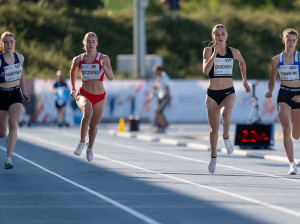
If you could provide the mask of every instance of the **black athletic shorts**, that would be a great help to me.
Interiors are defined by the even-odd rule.
[[[24,101],[23,98],[22,92],[20,86],[15,86],[17,87],[8,88],[4,88],[0,87],[0,110],[8,110],[11,105],[17,103],[21,103],[22,105]]]
[[[291,108],[292,109],[300,109],[300,103],[297,103],[291,100],[293,96],[298,95],[300,95],[300,87],[295,88],[291,87],[289,87],[281,85],[278,93],[277,102],[278,103],[282,102],[288,104]]]
[[[225,98],[229,95],[235,93],[235,91],[234,87],[230,87],[230,88],[219,90],[215,90],[207,89],[207,95],[214,100],[215,100],[218,105],[220,105]]]

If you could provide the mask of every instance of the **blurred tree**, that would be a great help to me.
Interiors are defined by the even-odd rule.
[[[98,8],[99,6],[104,7],[103,0],[90,0],[86,1],[78,0],[19,0],[19,2],[44,2],[50,4],[52,4],[58,6],[67,5],[71,6],[75,8],[78,7],[84,9],[90,9],[90,10]],[[8,3],[11,1],[7,0],[0,0],[0,3]]]
[[[205,6],[211,8],[215,8],[219,5],[224,5],[224,4],[233,6],[237,8],[241,8],[250,7],[259,9],[262,8],[277,8],[281,10],[285,10],[287,11],[300,9],[300,0],[184,0],[185,3],[188,4],[200,5]]]

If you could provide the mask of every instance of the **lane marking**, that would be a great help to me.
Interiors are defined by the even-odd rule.
[[[179,159],[181,159],[195,162],[200,163],[208,164],[208,161],[197,159],[192,158],[178,155],[168,153],[154,150],[153,152],[153,149],[142,149],[137,147],[109,141],[101,140],[96,139],[95,142],[102,143],[109,145],[113,145],[119,147],[125,148],[131,150],[139,151],[148,153],[153,154],[155,154],[167,156]],[[239,168],[227,165],[225,165],[218,163],[218,166],[238,171],[255,174],[262,175],[279,179],[291,181],[295,182],[300,183],[300,180],[284,177],[279,176],[261,172],[244,169]],[[67,133],[64,132],[63,135],[71,137],[76,138],[78,139],[78,135]]]
[[[102,143],[109,145],[113,145],[119,147],[128,148],[126,149],[144,152],[152,154],[155,154],[167,156],[179,159],[181,159],[194,162],[208,164],[208,161],[197,159],[192,158],[184,156],[176,155],[164,152],[158,151],[156,151],[152,149],[143,149],[133,146],[123,144],[119,143],[102,140],[96,139],[95,142]],[[284,177],[266,173],[255,171],[244,169],[218,163],[218,166],[221,167],[238,171],[255,174],[262,175],[279,179],[300,183],[300,180],[291,178]],[[63,132],[63,135],[71,137],[78,139],[78,135],[65,132]],[[22,139],[26,142],[26,138],[30,138],[34,140],[35,139],[31,135],[22,133],[22,135],[26,136],[27,137]],[[42,142],[44,139],[39,138]]]
[[[46,168],[22,156],[16,153],[13,154],[13,155],[26,162],[54,176],[83,190],[103,200],[128,213],[145,222],[151,224],[158,224],[160,223],[156,221],[151,218],[146,216],[139,212],[134,210],[129,207],[122,204],[108,197],[89,188],[75,182],[65,177]],[[4,152],[7,149],[1,146],[0,147]],[[53,145],[51,141],[46,144],[51,144]],[[67,149],[70,150],[70,148]]]
[[[161,173],[156,171],[149,170],[141,167],[136,166],[131,164],[116,160],[103,156],[94,153],[94,156],[102,159],[123,165],[129,167],[143,171],[149,173],[155,174],[161,176],[181,182],[188,184],[205,189],[216,192],[242,200],[268,208],[282,212],[300,218],[300,212],[290,209],[260,201],[255,199],[234,193],[223,190],[216,188],[196,183],[176,177],[166,174]],[[72,147],[64,146],[61,144],[56,143],[37,137],[27,136],[35,140],[35,143],[38,139],[38,141],[46,143],[48,146],[51,145],[65,149],[66,149],[73,152],[74,150]],[[124,148],[124,143],[120,146]],[[110,146],[113,142],[109,142]]]

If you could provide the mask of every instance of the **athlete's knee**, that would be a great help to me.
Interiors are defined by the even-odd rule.
[[[18,123],[19,122],[10,121],[9,124],[9,129],[10,133],[12,131],[17,131]]]
[[[98,129],[98,127],[99,123],[97,122],[98,123],[92,122],[90,122],[89,127],[89,128],[94,130],[97,129]]]
[[[90,119],[92,118],[93,112],[92,110],[85,110],[83,113],[83,119],[91,120]]]
[[[282,129],[283,135],[290,135],[291,133],[291,129],[290,125],[282,125]]]
[[[216,127],[211,127],[210,130],[210,134],[217,134],[219,129],[219,126],[214,126]]]
[[[222,119],[225,120],[230,120],[231,118],[231,112],[229,111],[225,111],[225,109],[222,113]]]

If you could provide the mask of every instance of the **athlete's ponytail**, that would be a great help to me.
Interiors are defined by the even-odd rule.
[[[0,53],[2,53],[4,49],[3,43],[4,45],[3,41],[5,37],[10,36],[12,36],[15,40],[15,36],[13,35],[14,34],[8,31],[7,31],[3,33],[2,33],[0,41]]]

